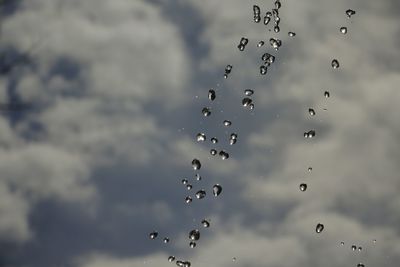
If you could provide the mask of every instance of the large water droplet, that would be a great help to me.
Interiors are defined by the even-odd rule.
[[[267,67],[263,65],[261,66],[260,67],[260,73],[261,75],[265,75],[267,72]]]
[[[202,142],[206,140],[206,135],[203,133],[199,133],[196,135],[196,139],[198,142]]]
[[[292,37],[296,36],[296,33],[294,32],[288,32],[288,36],[291,37]]]
[[[169,256],[168,259],[169,262],[171,262],[175,261],[175,257],[173,256]]]
[[[246,96],[250,96],[254,94],[254,91],[250,89],[246,89],[245,88],[244,93]]]
[[[197,199],[202,199],[206,196],[206,192],[203,190],[199,190],[195,195]]]
[[[340,31],[342,34],[346,34],[347,32],[347,27],[342,27],[341,26]]]
[[[303,183],[301,184],[300,184],[299,188],[301,189],[299,190],[303,192],[306,191],[307,187],[307,184]]]
[[[353,10],[351,9],[347,9],[349,10],[346,10],[346,14],[348,18],[352,18],[350,17],[354,15],[357,13]]]
[[[218,139],[216,137],[212,137],[214,138],[211,138],[211,142],[214,144],[218,143]]]
[[[220,155],[222,160],[228,159],[229,157],[229,155],[226,151],[222,150],[219,152],[219,156]]]
[[[270,63],[267,65],[274,63],[275,59],[275,56],[272,55],[268,53],[264,53],[261,58],[261,60],[265,62],[266,63]]]
[[[231,126],[232,122],[228,120],[224,120],[223,123],[224,126]]]
[[[215,156],[217,154],[217,150],[215,149],[211,149],[210,152],[211,155]]]
[[[166,236],[163,240],[164,243],[169,243],[170,239],[167,237]]]
[[[194,170],[197,170],[201,168],[201,164],[199,160],[197,159],[193,159],[192,162],[192,166]]]
[[[200,231],[197,229],[193,229],[195,230],[191,230],[189,233],[189,239],[195,241],[199,240],[200,238]]]
[[[196,242],[191,241],[189,244],[190,248],[195,248],[196,246]]]
[[[189,204],[190,203],[192,202],[192,198],[189,196],[188,195],[185,199],[185,203]]]
[[[309,109],[308,111],[311,116],[314,116],[316,114],[314,109],[310,108]]]
[[[215,184],[213,187],[213,195],[216,196],[220,195],[222,191],[222,186],[218,184]]]
[[[249,106],[252,102],[252,99],[245,97],[247,98],[243,98],[242,101],[242,105],[245,107]]]
[[[215,100],[216,96],[216,94],[215,90],[211,89],[210,89],[208,93],[208,99],[212,101]]]
[[[158,232],[156,231],[154,231],[150,233],[149,236],[150,239],[156,239],[158,235]]]
[[[321,233],[324,229],[324,225],[320,223],[318,223],[316,227],[316,231],[317,233]]]
[[[203,116],[207,117],[211,115],[211,111],[210,108],[206,107],[205,106],[202,110],[202,112]]]
[[[210,226],[209,220],[208,222],[206,219],[204,219],[201,221],[201,225],[202,224],[204,228],[209,228]]]
[[[340,64],[339,66],[339,63],[337,59],[333,59],[331,63],[332,68],[336,69],[339,68]]]

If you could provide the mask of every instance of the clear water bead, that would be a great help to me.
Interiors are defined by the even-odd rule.
[[[308,170],[310,172],[312,172],[312,167],[309,167]]]
[[[264,21],[264,25],[268,25],[271,19],[271,17],[267,16],[265,16],[264,19],[263,23]]]
[[[198,172],[196,175],[195,173],[195,179],[198,181],[200,181],[202,178]]]
[[[340,31],[342,34],[346,34],[347,32],[347,27],[342,27],[341,26]]]
[[[206,192],[203,190],[199,190],[195,195],[197,199],[202,199],[206,196]]]
[[[282,43],[281,40],[273,38],[270,38],[270,44],[275,50],[279,50],[280,47]]]
[[[222,149],[219,153],[220,156],[222,160],[228,159],[229,158],[229,154],[227,152],[223,150]]]
[[[299,190],[303,192],[306,191],[307,187],[307,184],[303,183],[301,184],[300,184],[299,188],[301,189]]]
[[[232,145],[236,144],[237,140],[238,139],[229,139],[229,144]]]
[[[224,120],[223,123],[223,125],[229,127],[227,126],[231,126],[232,122],[228,120]]]
[[[338,69],[340,65],[339,64],[338,60],[337,59],[333,59],[331,63],[332,68],[334,69]]]
[[[209,220],[208,222],[206,219],[203,219],[201,222],[202,226],[205,228],[209,228],[210,226]]]
[[[222,191],[222,186],[218,184],[215,184],[213,187],[213,194],[215,197],[220,195]]]
[[[185,203],[189,204],[190,203],[192,202],[192,198],[189,196],[188,195],[185,199]]]
[[[154,231],[150,233],[149,236],[150,239],[156,239],[158,235],[158,232],[156,231]]]
[[[329,91],[325,91],[324,94],[325,98],[329,98],[330,96],[330,92]]]
[[[182,181],[182,185],[183,183],[184,185],[188,184],[188,180],[186,179],[182,179],[181,183]]]
[[[274,26],[274,31],[275,33],[279,33],[280,31],[280,27],[277,25]]]
[[[195,248],[196,246],[196,242],[191,241],[189,244],[190,248]]]
[[[194,229],[190,231],[189,234],[189,239],[195,241],[199,240],[200,238],[200,231],[198,229]]]
[[[292,37],[296,36],[296,33],[294,32],[288,32],[288,36],[291,37]]]
[[[206,107],[205,106],[202,110],[202,112],[203,116],[207,117],[211,115],[211,111],[210,108]]]
[[[324,229],[324,225],[320,223],[318,223],[316,227],[316,231],[317,233],[321,233]]]
[[[362,247],[360,245],[358,248],[358,251],[362,251]]]
[[[197,170],[201,168],[201,164],[199,160],[197,159],[193,159],[192,162],[192,166],[194,170]]]
[[[185,262],[179,260],[179,261],[176,262],[176,265],[179,267],[185,267]]]
[[[254,94],[254,91],[250,89],[246,89],[245,88],[244,93],[246,96],[250,96]]]
[[[352,251],[356,251],[357,247],[356,245],[352,245],[351,248]]]
[[[175,257],[173,256],[169,256],[168,259],[169,262],[171,262],[175,261]]]
[[[169,243],[170,239],[167,237],[166,236],[163,240],[164,243]]]
[[[215,149],[211,149],[210,152],[211,155],[215,156],[217,154],[217,150]]]
[[[218,143],[218,139],[216,137],[212,137],[211,140],[212,143],[214,144]]]
[[[191,184],[187,184],[186,186],[187,190],[191,190],[193,186]]]
[[[366,266],[362,263],[358,263],[357,266],[358,267],[364,267]]]
[[[215,100],[216,96],[216,94],[215,90],[211,89],[208,91],[208,99],[212,101]]]
[[[252,99],[248,98],[243,98],[242,100],[242,104],[244,107],[248,107],[252,102]]]
[[[267,71],[267,67],[263,65],[261,66],[260,67],[260,74],[262,75],[266,75]]]
[[[314,116],[316,114],[314,109],[310,108],[309,109],[308,111],[311,116]]]
[[[203,133],[199,133],[196,135],[196,139],[198,142],[202,142],[206,140],[206,135]]]
[[[264,41],[259,41],[259,44],[258,42],[257,47],[260,47],[264,45]]]
[[[353,10],[351,9],[347,9],[349,10],[346,10],[346,14],[348,18],[352,18],[350,17],[354,15],[357,13]]]

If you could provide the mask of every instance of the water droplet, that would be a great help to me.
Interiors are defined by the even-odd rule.
[[[193,159],[192,162],[192,166],[194,170],[197,170],[201,168],[201,164],[199,160],[197,159]]]
[[[342,34],[346,34],[347,32],[347,27],[342,27],[341,26],[340,31]]]
[[[254,22],[259,23],[261,19],[260,12],[261,12],[259,6],[255,5],[253,5],[254,21]]]
[[[288,32],[288,36],[291,37],[292,37],[296,36],[296,33],[294,32]]]
[[[265,16],[264,19],[264,25],[268,25],[271,19],[271,17]]]
[[[238,47],[239,50],[242,51],[244,50],[245,46],[241,44],[239,44]]]
[[[275,59],[275,56],[272,55],[268,53],[264,53],[261,58],[261,60],[265,62],[266,63],[270,63],[267,65],[274,63]]]
[[[237,141],[236,139],[229,139],[229,143],[230,145],[234,145]]]
[[[311,116],[314,116],[316,114],[314,109],[310,108],[309,109],[308,111]]]
[[[204,218],[201,222],[201,224],[202,224],[204,228],[209,228],[210,227],[210,223],[205,219]]]
[[[211,149],[210,152],[211,155],[215,156],[217,154],[217,150],[215,149]]]
[[[277,25],[274,26],[274,31],[275,33],[279,33],[280,31],[280,27]]]
[[[173,256],[169,256],[168,259],[169,262],[171,262],[175,261],[175,257]]]
[[[192,189],[192,185],[191,184],[187,184],[186,186],[187,190],[191,190]]]
[[[303,183],[301,184],[300,184],[299,188],[301,189],[299,190],[303,192],[306,191],[307,187],[307,184]]]
[[[260,47],[264,45],[264,41],[259,41],[259,44],[258,42],[257,47]]]
[[[280,47],[282,43],[281,40],[273,38],[270,38],[270,44],[275,50],[279,50],[279,46]]]
[[[378,241],[375,239],[374,238],[373,243],[376,243]]]
[[[304,133],[304,137],[307,138],[311,138],[315,137],[316,134],[314,130],[310,130],[310,131]]]
[[[169,243],[170,239],[167,237],[166,236],[163,240],[164,243]]]
[[[188,180],[186,179],[182,179],[181,183],[182,181],[182,184],[186,185],[188,182]]]
[[[364,267],[366,266],[362,263],[358,263],[357,266],[358,267]]]
[[[206,107],[205,106],[202,110],[202,114],[206,117],[210,116],[211,114],[210,108]]]
[[[356,14],[357,13],[353,10],[351,9],[347,9],[349,10],[346,10],[346,14],[348,18],[351,18],[351,16]]]
[[[222,190],[222,189],[221,185],[217,184],[216,183],[213,187],[213,194],[215,197],[221,194]]]
[[[279,1],[275,1],[275,8],[277,9],[281,8],[281,2]]]
[[[226,151],[222,150],[219,152],[219,156],[220,155],[222,160],[228,159],[229,157],[229,155]]]
[[[189,244],[190,248],[195,248],[196,246],[196,242],[191,241]]]
[[[185,267],[185,263],[182,261],[177,261],[176,264],[178,267]]]
[[[215,100],[216,96],[216,94],[215,90],[211,89],[208,91],[208,99],[212,101]]]
[[[311,167],[309,167],[308,170],[310,172],[312,172],[313,168]]]
[[[340,64],[339,66],[339,63],[337,59],[333,59],[331,63],[332,68],[336,69],[339,68]]]
[[[196,135],[196,139],[198,142],[202,142],[206,140],[206,135],[203,133],[199,133]]]
[[[342,246],[344,246],[344,242],[343,241],[339,244]]]
[[[197,181],[200,181],[202,178],[198,172],[196,175],[195,173],[195,177]]]
[[[265,16],[270,17],[272,17],[272,13],[269,11],[267,11]]]
[[[200,238],[200,231],[197,229],[193,229],[195,230],[191,230],[189,233],[189,239],[195,241],[199,240]]]
[[[250,96],[254,94],[254,91],[250,89],[246,89],[245,88],[244,93],[246,96]]]
[[[191,265],[191,263],[187,261],[184,262],[184,267],[190,267]]]
[[[255,105],[253,104],[255,103],[251,103],[249,106],[250,110],[254,110]]]
[[[242,51],[243,51],[248,42],[248,39],[244,37],[242,37],[238,46],[239,50]]]
[[[265,75],[267,72],[267,67],[263,65],[261,66],[260,67],[260,73],[261,75]]]
[[[351,247],[352,251],[356,251],[357,248],[356,245],[352,245]]]
[[[202,199],[206,196],[206,192],[203,190],[199,190],[195,195],[197,199]]]
[[[224,126],[231,126],[232,122],[228,120],[224,120],[223,123]]]
[[[249,106],[252,102],[252,99],[248,98],[243,98],[242,101],[242,105],[245,107]]]
[[[329,98],[330,97],[330,93],[327,91],[325,91],[324,94],[325,98]]]
[[[236,257],[233,257],[232,260],[234,263],[236,261]]]
[[[149,238],[152,239],[156,239],[158,235],[158,232],[154,231],[155,232],[151,232],[149,235]]]
[[[185,203],[189,204],[190,203],[192,202],[192,198],[189,196],[188,195],[185,199]]]
[[[360,245],[358,248],[358,251],[362,251],[362,247]]]
[[[211,142],[214,144],[218,143],[218,139],[216,137],[212,137],[214,138],[211,138]]]
[[[317,233],[321,233],[324,229],[324,225],[320,223],[318,223],[316,227],[316,231]]]
[[[238,136],[236,133],[231,133],[230,138],[231,139],[235,139],[236,140]]]
[[[227,65],[225,69],[225,71],[224,78],[227,79],[229,74],[231,73],[233,67],[231,66],[233,65]]]

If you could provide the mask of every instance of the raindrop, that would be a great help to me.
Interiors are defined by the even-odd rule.
[[[221,194],[222,190],[222,189],[221,185],[217,184],[216,183],[213,187],[213,194],[215,197]]]
[[[206,140],[206,135],[203,133],[199,133],[196,135],[196,139],[198,142],[202,142]]]
[[[294,32],[288,32],[288,36],[291,37],[292,37],[296,36],[296,33]]]
[[[241,44],[239,44],[238,47],[239,50],[242,51],[244,50],[245,46]]]
[[[309,167],[308,170],[310,172],[312,172],[312,167]]]
[[[316,134],[314,130],[310,130],[310,131],[304,133],[304,137],[307,138],[311,138],[315,137],[315,133]]]
[[[189,239],[195,241],[199,240],[200,238],[200,231],[197,229],[193,229],[195,230],[191,230],[189,233]]]
[[[259,23],[261,19],[260,12],[261,12],[259,6],[255,5],[253,5],[254,21],[255,23]]]
[[[278,9],[272,9],[272,14],[274,17],[278,17],[279,16],[279,12]]]
[[[193,159],[192,162],[192,166],[194,170],[197,170],[201,168],[201,164],[199,160],[197,159]]]
[[[323,231],[324,227],[324,225],[320,223],[318,223],[316,227],[316,231],[317,233],[321,233]]]
[[[245,107],[249,106],[252,102],[252,99],[248,98],[243,98],[242,101],[242,105]]]
[[[358,251],[362,251],[362,247],[360,245],[358,248]]]
[[[267,16],[265,16],[264,19],[264,25],[268,25],[271,19],[271,17]]]
[[[169,256],[168,259],[169,262],[171,262],[175,261],[175,257],[173,256]]]
[[[232,260],[233,261],[235,262],[236,261],[236,257],[233,257]]]
[[[270,63],[270,64],[274,63],[275,59],[275,56],[272,55],[268,53],[264,53],[261,58],[261,60],[267,62],[265,63]]]
[[[189,196],[188,195],[185,199],[185,202],[188,204],[192,202],[192,198]]]
[[[279,50],[279,46],[280,47],[282,43],[281,40],[273,38],[270,38],[270,44],[275,50]]]
[[[325,91],[324,94],[325,98],[329,98],[330,97],[330,93],[327,91]]]
[[[264,45],[264,41],[259,41],[259,44],[258,42],[257,47],[260,47]]]
[[[358,267],[364,267],[366,266],[362,263],[358,263],[357,266]]]
[[[231,139],[232,139],[236,140],[238,136],[236,133],[231,133],[230,138]]]
[[[232,69],[232,65],[227,65],[225,69],[225,71],[224,78],[227,79],[229,74],[231,73]]]
[[[246,89],[245,88],[244,93],[246,96],[250,96],[254,94],[254,91],[250,89]]]
[[[234,145],[237,141],[237,139],[230,139],[229,142],[230,145]]]
[[[336,69],[339,68],[339,63],[337,59],[333,59],[331,63],[332,68]]]
[[[254,17],[254,21],[255,23],[259,23],[261,20],[261,16],[259,15],[255,15]]]
[[[158,234],[158,232],[154,231],[155,232],[151,232],[149,235],[149,238],[154,240],[155,239],[157,238]]]
[[[209,220],[208,222],[206,219],[204,219],[201,221],[201,225],[202,224],[204,228],[209,228],[210,226]]]
[[[215,90],[211,89],[208,91],[208,99],[212,101],[216,98],[216,94]]]
[[[190,267],[191,265],[191,263],[187,261],[184,262],[184,267]]]
[[[267,11],[266,14],[267,17],[272,17],[272,13],[269,11]]]
[[[373,243],[376,243],[378,241],[375,239],[374,238]]]
[[[262,65],[261,67],[260,65],[260,73],[261,75],[265,75],[267,72],[267,67]]]
[[[277,25],[274,26],[274,31],[275,33],[279,33],[280,31],[280,27]]]
[[[357,248],[356,245],[352,245],[351,247],[352,251],[356,251]]]
[[[224,126],[231,126],[232,122],[228,120],[224,120],[223,123]]]
[[[202,178],[198,172],[196,175],[195,173],[195,177],[197,181],[200,181]]]
[[[248,44],[248,39],[244,37],[242,37],[240,41],[240,45],[241,44],[245,46]]]
[[[206,196],[206,192],[203,190],[199,190],[195,195],[197,199],[202,199]]]
[[[195,248],[196,246],[196,242],[191,241],[189,244],[190,248]]]
[[[342,246],[344,246],[344,242],[343,241],[339,244]]]
[[[166,236],[163,240],[164,243],[169,243],[170,239],[167,237]]]
[[[182,261],[178,261],[177,260],[176,265],[180,267],[185,267],[185,263]]]
[[[300,184],[299,188],[301,189],[299,190],[303,192],[306,191],[307,187],[307,184],[303,183],[301,184]]]
[[[211,155],[215,156],[217,154],[217,150],[215,149],[211,149],[210,152]]]
[[[342,27],[341,26],[340,31],[342,34],[346,34],[347,32],[347,27]]]
[[[357,13],[353,10],[351,9],[347,9],[349,10],[346,10],[346,14],[348,18],[351,18],[351,16],[356,14]]]
[[[210,116],[211,114],[210,108],[206,107],[205,106],[202,110],[202,114],[206,117]]]
[[[310,108],[309,109],[308,111],[311,116],[314,116],[316,114],[314,109]]]
[[[222,160],[228,159],[229,157],[229,155],[226,151],[222,150],[219,152],[220,157],[221,155]]]
[[[186,186],[187,190],[191,190],[192,189],[192,185],[191,184],[187,184]]]
[[[182,184],[186,185],[188,182],[188,180],[186,179],[182,179]]]
[[[216,137],[212,137],[214,138],[211,138],[211,142],[214,144],[218,143],[218,139]]]
[[[275,8],[277,9],[281,8],[281,2],[279,1],[275,1]]]
[[[252,102],[249,106],[250,110],[254,110],[254,106],[255,107],[253,103]]]

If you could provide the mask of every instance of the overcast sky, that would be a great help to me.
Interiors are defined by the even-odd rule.
[[[282,0],[280,32],[274,33],[272,21],[269,26],[253,22],[253,4],[260,5],[262,17],[275,6],[273,1],[231,0],[4,0],[1,7],[0,46],[0,169],[0,267],[106,267],[177,266],[166,259],[171,255],[191,262],[192,266],[289,267],[307,266],[318,267],[356,266],[362,262],[368,267],[394,266],[400,262],[400,89],[400,2],[396,0]],[[277,57],[264,76],[260,74],[261,55],[267,52]],[[254,110],[243,107],[244,89],[253,89]],[[189,248],[188,232],[198,228],[202,234],[195,248]],[[212,148],[228,151],[230,157],[225,160],[209,154]],[[282,39],[282,47],[276,51],[268,44],[271,37]],[[218,183],[224,189],[219,197],[212,196],[212,186]],[[237,49],[241,36],[250,39],[244,51]],[[202,167],[196,173],[190,164],[195,157],[201,161]],[[26,108],[7,110],[7,103],[28,104]],[[227,80],[222,77],[227,64],[234,66]],[[204,199],[196,199],[195,194],[201,188],[208,193]],[[198,132],[206,133],[206,142],[195,142]],[[237,143],[229,146],[230,133],[238,133]],[[212,87],[217,93],[213,103],[206,96]],[[303,133],[315,129],[315,138],[305,139]],[[200,111],[205,107],[211,108],[211,115],[205,118]],[[180,181],[187,178],[194,189],[188,190]],[[149,240],[149,233],[155,230],[160,234],[155,240]],[[203,228],[201,222],[206,217],[210,222],[210,228]],[[357,11],[349,20],[346,15],[347,8]],[[331,68],[333,58],[341,64],[338,69]],[[315,230],[319,222],[325,226],[319,235]],[[309,185],[303,193],[299,188],[301,182]],[[185,196],[193,197],[193,203],[185,204]],[[228,128],[222,124],[225,119],[233,122]],[[211,144],[210,137],[218,137],[219,143]],[[339,27],[347,27],[347,34],[342,34]],[[309,107],[315,110],[315,116],[309,116]],[[163,237],[169,237],[169,244],[162,243]],[[266,41],[264,46],[256,47],[260,40]],[[195,173],[201,174],[201,181],[196,181]],[[363,248],[352,252],[351,245]],[[297,33],[294,37],[287,36],[289,31]],[[329,90],[330,98],[323,96]]]

